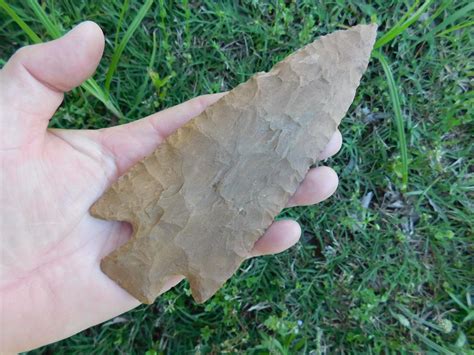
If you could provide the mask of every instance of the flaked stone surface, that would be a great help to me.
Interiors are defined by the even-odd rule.
[[[242,261],[247,258],[255,243],[263,234],[294,193],[310,167],[326,146],[353,100],[362,75],[366,69],[376,35],[376,25],[360,25],[321,37],[278,63],[267,73],[258,73],[245,83],[241,84],[170,136],[149,156],[135,165],[115,182],[91,208],[91,215],[105,219],[131,222],[134,232],[131,239],[102,260],[101,268],[107,275],[141,302],[152,303],[161,291],[167,278],[174,275],[183,275],[189,280],[193,296],[197,302],[203,302],[213,295],[238,268]]]

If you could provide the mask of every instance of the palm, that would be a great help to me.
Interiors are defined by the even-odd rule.
[[[130,309],[138,303],[101,273],[99,266],[99,259],[128,238],[129,228],[119,222],[102,221],[92,218],[88,212],[88,208],[117,174],[113,165],[104,164],[101,160],[106,158],[100,154],[88,156],[85,151],[99,151],[96,143],[86,138],[78,150],[65,141],[50,133],[46,137],[43,151],[28,152],[14,151],[8,153],[8,159],[15,161],[15,165],[5,167],[2,185],[9,186],[5,205],[19,205],[23,207],[20,215],[14,211],[3,216],[4,220],[1,246],[9,246],[8,251],[2,250],[1,288],[3,309],[21,309],[30,319],[39,320],[52,318],[55,320],[40,331],[52,336],[51,341],[66,323],[79,330]],[[18,181],[15,177],[18,173],[17,167],[25,167],[24,173],[27,179]],[[38,337],[38,331],[32,328],[29,336]],[[77,322],[71,324],[71,311]],[[16,330],[25,335],[25,327]],[[84,303],[85,294],[90,302]],[[15,200],[9,201],[7,196],[12,196]]]
[[[30,47],[14,56],[0,72],[1,144],[0,148],[2,200],[0,232],[1,244],[0,276],[1,314],[0,351],[21,351],[63,338],[135,307],[139,303],[101,272],[99,265],[100,259],[128,239],[132,231],[126,223],[99,220],[89,216],[89,207],[103,193],[107,186],[136,162],[153,151],[164,138],[219,98],[220,94],[203,96],[131,124],[98,131],[82,131],[46,130],[48,121],[62,100],[63,92],[77,85],[93,72],[101,56],[103,45],[103,38],[97,26],[87,22],[62,39],[38,46]],[[290,203],[295,204],[311,204],[327,198],[337,186],[337,178],[331,169],[322,167],[311,170]],[[253,255],[269,254],[284,250],[296,242],[299,236],[299,227],[294,221],[280,221],[273,224],[262,238],[255,244]],[[334,154],[340,148],[340,134],[336,134],[321,158]],[[163,291],[180,281],[180,277],[170,281]]]
[[[52,260],[61,261],[58,256],[71,256],[99,249],[100,244],[105,245],[108,237],[117,227],[116,223],[96,220],[88,215],[88,208],[107,183],[107,177],[113,178],[114,171],[111,167],[101,166],[100,161],[78,150],[57,136],[51,133],[47,134],[43,151],[26,154],[12,153],[16,166],[25,166],[28,179],[16,185],[13,176],[9,176],[8,172],[16,173],[14,166],[6,172],[6,183],[14,192],[16,203],[26,207],[26,223],[14,228],[25,227],[21,242],[15,244],[15,248],[9,252],[11,260],[8,278],[13,279],[23,276],[27,271],[38,268]],[[19,216],[9,216],[6,222],[7,226],[17,220]],[[92,143],[86,142],[83,146],[85,152]],[[16,238],[16,236],[6,234],[2,238]],[[3,240],[3,244],[9,244],[8,240]],[[26,190],[24,184],[29,184]],[[83,261],[83,255],[79,255]],[[69,258],[67,264],[71,264]]]

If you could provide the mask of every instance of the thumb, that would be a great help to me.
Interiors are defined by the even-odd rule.
[[[24,47],[19,50],[13,55],[0,72],[0,122],[2,134],[0,143],[3,149],[15,149],[44,137],[49,120],[63,100],[63,93],[79,85],[93,74],[101,58],[104,46],[104,38],[100,27],[92,22],[83,22],[59,39],[46,43]]]

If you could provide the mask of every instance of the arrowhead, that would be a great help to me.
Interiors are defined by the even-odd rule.
[[[352,102],[361,77],[367,66],[376,35],[376,25],[359,25],[344,31],[339,31],[320,38],[299,50],[274,66],[270,72],[257,74],[246,82],[238,86],[200,115],[176,131],[151,155],[131,169],[115,183],[91,209],[93,214],[102,218],[124,220],[133,224],[134,234],[130,241],[103,259],[101,266],[103,271],[141,302],[151,303],[159,294],[169,276],[184,275],[190,282],[193,295],[197,302],[203,302],[217,291],[249,255],[254,244],[269,226],[296,190],[310,166],[325,147]]]

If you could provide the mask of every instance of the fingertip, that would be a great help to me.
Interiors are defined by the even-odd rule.
[[[99,40],[104,40],[104,35],[102,30],[100,26],[96,23],[92,21],[88,20],[82,22],[77,25],[69,32],[67,33],[71,33],[75,31],[80,31],[89,36],[92,38],[95,38]]]
[[[84,71],[78,81],[77,86],[86,78],[93,74],[102,57],[105,45],[105,39],[104,34],[100,26],[96,23],[92,21],[84,21],[79,24],[61,38],[62,40],[67,38],[68,43],[77,47],[75,65],[79,68],[83,68]]]
[[[308,196],[311,201],[311,196],[313,196],[313,200],[311,204],[318,203],[330,197],[337,189],[339,183],[339,179],[337,174],[332,168],[325,166],[321,166],[310,170],[307,176],[308,182]]]
[[[266,232],[255,244],[251,254],[252,257],[279,253],[284,251],[296,244],[300,238],[301,232],[301,227],[296,221],[288,219],[289,220],[282,220],[276,221],[268,228]]]
[[[290,200],[287,206],[290,207],[300,205],[310,205],[318,203],[330,197],[337,189],[339,183],[339,179],[337,174],[331,167],[322,166],[310,170],[296,192]]]
[[[15,70],[15,68],[26,68],[30,76],[31,76],[42,85],[57,92],[66,92],[78,86],[95,72],[103,53],[105,44],[104,35],[100,27],[95,23],[91,21],[86,21],[81,23],[60,38],[49,42],[24,47],[17,51],[11,60],[12,66],[11,70]],[[17,80],[20,80],[19,75],[16,75]]]
[[[324,160],[338,153],[342,146],[342,135],[340,131],[336,129],[336,131],[323,151],[319,156],[318,160]]]
[[[320,166],[309,171],[308,176],[310,183],[313,187],[313,189],[319,188],[324,191],[327,197],[331,196],[337,189],[339,182],[339,178],[337,173],[331,167],[325,166]],[[324,183],[324,187],[320,185],[322,181]]]
[[[92,21],[85,21],[77,25],[73,30],[81,31],[81,36],[88,41],[97,45],[97,50],[102,54],[105,44],[105,37],[102,28],[96,23]]]
[[[216,102],[228,93],[229,92],[221,92],[219,93],[207,94],[196,97],[195,99],[199,101],[201,106],[197,111],[201,111],[201,112],[207,108],[209,106],[215,103]]]

